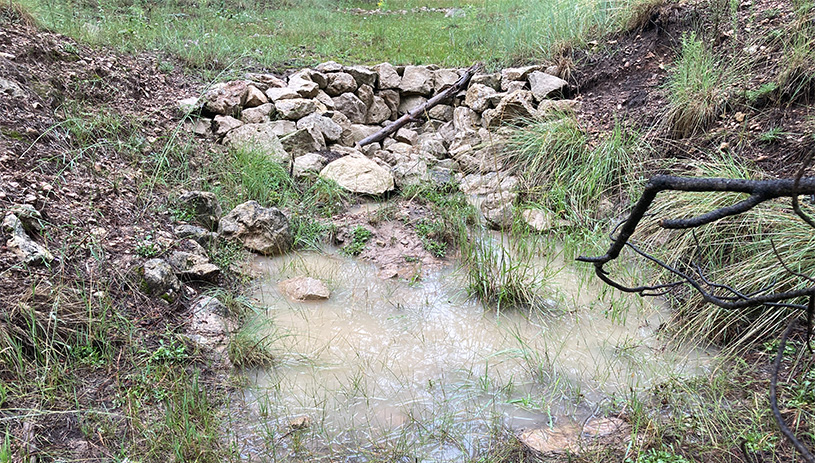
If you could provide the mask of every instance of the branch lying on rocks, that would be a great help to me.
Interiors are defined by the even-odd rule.
[[[357,146],[361,147],[371,143],[379,142],[396,132],[400,128],[410,122],[418,121],[420,116],[438,104],[456,94],[467,87],[470,80],[481,68],[484,64],[477,62],[467,69],[461,77],[454,85],[439,93],[429,100],[382,129],[360,141]]]
[[[716,209],[692,218],[662,220],[659,225],[667,229],[693,229],[723,218],[743,213],[768,200],[784,197],[791,197],[793,210],[803,220],[815,228],[815,222],[800,209],[798,196],[802,194],[815,194],[815,177],[804,178],[803,173],[813,158],[810,154],[795,179],[767,180],[751,180],[720,178],[690,178],[660,175],[651,178],[629,216],[613,233],[619,232],[616,238],[612,236],[612,244],[604,255],[595,257],[580,256],[576,260],[594,264],[597,276],[605,283],[621,291],[643,295],[655,295],[662,294],[677,286],[687,284],[694,288],[706,301],[724,309],[732,310],[765,305],[769,307],[807,311],[807,344],[812,331],[813,314],[815,310],[815,285],[796,290],[770,293],[768,288],[749,294],[745,294],[728,285],[716,284],[707,279],[699,266],[694,267],[698,276],[691,275],[662,261],[642,250],[629,241],[658,194],[663,191],[709,192],[731,192],[749,194],[748,198],[734,204]],[[627,286],[611,278],[603,265],[618,258],[624,246],[679,278],[676,282],[656,285]],[[779,428],[807,463],[815,463],[815,457],[792,432],[783,420],[777,402],[777,380],[784,346],[794,323],[794,318],[782,336],[772,375],[770,387],[770,405]],[[775,254],[781,265],[792,274],[812,283],[815,279],[792,271],[783,261],[772,243]],[[804,297],[808,298],[808,304],[786,302]]]

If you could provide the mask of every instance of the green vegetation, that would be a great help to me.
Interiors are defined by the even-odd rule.
[[[465,0],[433,1],[432,7],[460,7],[462,14],[446,16],[444,12],[413,12],[409,10],[427,4],[412,0],[391,0],[381,6],[387,14],[356,14],[351,8],[375,9],[376,2],[366,1],[292,0],[284,2],[251,2],[243,0],[188,2],[176,0],[166,2],[101,0],[82,2],[42,0],[21,0],[22,4],[43,24],[87,43],[112,45],[126,51],[158,49],[168,53],[186,66],[202,71],[234,70],[247,58],[269,68],[309,66],[330,59],[352,64],[388,61],[399,64],[436,64],[450,66],[467,66],[478,60],[497,66],[533,59],[554,59],[565,50],[585,44],[591,37],[633,26],[649,17],[646,12],[653,1],[546,0],[542,2]],[[168,72],[170,66],[164,65],[161,72]],[[405,27],[405,18],[409,17],[410,27]],[[407,16],[398,12],[408,9]]]
[[[372,238],[373,234],[370,230],[362,226],[356,226],[351,231],[351,242],[342,248],[341,251],[348,255],[353,256],[359,255],[364,249],[368,241]]]

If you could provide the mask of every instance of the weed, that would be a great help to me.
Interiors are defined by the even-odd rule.
[[[762,84],[758,89],[750,90],[746,90],[745,97],[749,105],[755,107],[760,107],[765,105],[772,100],[779,88],[779,84],[773,81]]]
[[[692,135],[703,129],[721,112],[728,100],[732,85],[735,79],[735,66],[725,64],[708,50],[700,37],[692,32],[683,36],[681,54],[667,81],[668,105],[666,120],[672,136],[679,138]]]
[[[266,366],[271,364],[274,359],[271,346],[274,339],[273,335],[268,333],[269,330],[268,325],[272,322],[266,321],[263,322],[251,321],[231,336],[228,344],[227,351],[230,360],[235,366],[244,367]]]
[[[176,363],[181,362],[188,357],[185,345],[177,340],[171,338],[166,345],[163,339],[161,340],[159,346],[149,355],[149,362],[165,362]]]
[[[346,207],[349,197],[349,193],[334,181],[329,179],[319,178],[308,188],[305,194],[306,204],[312,204],[317,210],[317,212],[326,217],[330,217],[340,212]]]
[[[4,436],[2,444],[0,444],[0,463],[11,463],[12,459],[11,438],[8,428],[7,428]]]
[[[674,453],[673,447],[668,449],[651,449],[646,452],[639,455],[636,460],[626,459],[626,463],[691,463],[691,461],[683,456]]]
[[[141,240],[137,243],[134,250],[136,254],[142,257],[146,258],[150,258],[155,257],[161,253],[161,247],[153,238],[151,234],[148,234]]]
[[[758,135],[758,140],[763,143],[774,143],[779,141],[782,136],[786,135],[786,134],[781,127],[774,127]]]
[[[359,255],[363,250],[367,242],[373,237],[373,232],[362,226],[356,226],[351,231],[351,243],[348,244],[341,248],[341,251],[346,254],[353,256]]]
[[[447,250],[447,243],[441,241],[436,237],[440,236],[444,226],[441,222],[422,219],[416,226],[416,231],[422,243],[423,248],[437,257],[444,257]]]

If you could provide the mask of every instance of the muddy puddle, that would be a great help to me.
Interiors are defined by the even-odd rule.
[[[275,458],[337,454],[352,455],[358,462],[379,454],[408,455],[416,461],[464,461],[484,450],[501,432],[564,425],[581,421],[610,405],[611,401],[674,376],[702,374],[710,363],[709,353],[686,346],[667,346],[655,333],[668,315],[663,305],[610,291],[597,284],[587,273],[557,258],[546,259],[546,297],[536,310],[489,310],[466,294],[463,271],[450,267],[413,281],[378,279],[375,266],[334,252],[297,254],[256,260],[256,269],[266,276],[257,285],[255,296],[262,308],[253,323],[273,340],[277,363],[268,370],[249,371],[245,399],[256,415],[244,433],[265,436],[266,453],[272,440]],[[293,302],[279,292],[278,282],[302,274],[323,280],[332,292],[326,301]]]

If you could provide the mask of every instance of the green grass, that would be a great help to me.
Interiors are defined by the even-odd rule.
[[[695,32],[689,32],[682,37],[682,45],[680,57],[674,65],[666,85],[668,100],[666,122],[672,135],[679,138],[695,134],[702,130],[719,115],[730,97],[737,70],[733,63],[725,63],[720,56],[715,55]]]
[[[522,198],[526,202],[538,204],[552,211],[559,217],[583,221],[587,218],[600,218],[611,211],[601,211],[599,207],[601,201],[618,199],[636,173],[637,157],[644,144],[639,134],[617,123],[610,133],[604,134],[597,140],[591,140],[580,127],[575,116],[567,114],[553,114],[547,119],[516,130],[509,149],[504,153],[505,161],[512,172],[520,177]]]
[[[347,11],[349,7],[375,8],[377,2],[313,0],[261,3],[238,0],[190,2],[181,0],[162,2],[147,0],[97,0],[77,2],[66,0],[20,0],[21,4],[44,25],[91,44],[111,45],[126,51],[157,49],[168,53],[186,66],[206,71],[233,69],[242,65],[246,58],[268,68],[310,66],[329,59],[351,64],[372,63],[386,61],[401,64],[435,64],[451,66],[468,66],[478,59],[496,66],[555,57],[564,50],[583,44],[595,35],[632,26],[654,2],[634,0],[599,1],[595,0],[548,0],[537,2],[511,0],[433,1],[435,7],[459,6],[466,12],[464,17],[447,18],[439,12],[410,12],[406,15],[357,15]],[[409,0],[390,0],[384,6],[389,11],[413,8],[427,3]],[[406,19],[411,27],[404,27]]]

